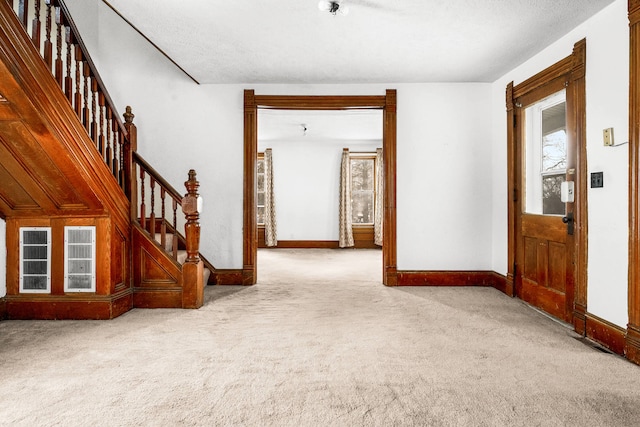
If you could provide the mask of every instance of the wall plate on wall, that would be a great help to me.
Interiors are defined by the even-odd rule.
[[[591,173],[591,188],[602,188],[603,186],[603,172],[595,172]]]

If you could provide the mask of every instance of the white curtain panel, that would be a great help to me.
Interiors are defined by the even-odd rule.
[[[376,148],[376,192],[375,196],[374,231],[374,243],[379,246],[382,246],[383,242],[383,223],[384,203],[383,196],[384,182],[383,155],[382,148]]]
[[[339,248],[354,247],[354,242],[352,228],[352,216],[351,193],[351,184],[350,161],[348,149],[344,149],[342,155],[340,178],[339,222]]]
[[[273,175],[273,168],[272,149],[270,148],[266,148],[264,156],[265,175],[264,179],[265,191],[265,214],[264,218],[265,230],[265,244],[269,247],[277,246],[277,228],[275,206]]]

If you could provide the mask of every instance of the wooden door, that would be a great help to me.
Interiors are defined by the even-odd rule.
[[[566,322],[572,322],[574,303],[575,263],[574,202],[561,197],[561,187],[565,181],[575,189],[576,173],[575,121],[570,119],[573,106],[571,97],[567,96],[566,81],[561,78],[516,100],[516,176],[519,192],[516,205],[516,254],[515,287],[516,295],[525,301]]]

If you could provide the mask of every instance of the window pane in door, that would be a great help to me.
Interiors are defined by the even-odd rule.
[[[565,181],[565,173],[556,175],[547,175],[542,177],[543,195],[543,214],[550,215],[565,215],[565,204],[561,201],[560,192],[561,183]]]
[[[560,185],[566,179],[567,155],[566,110],[565,91],[563,90],[544,99],[526,108],[524,116],[525,142],[524,146],[525,180],[524,186],[525,198],[524,209],[526,213],[549,215],[565,215],[565,204],[560,201]]]

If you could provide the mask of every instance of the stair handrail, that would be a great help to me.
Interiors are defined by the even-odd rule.
[[[119,114],[93,61],[64,0],[5,0],[15,11],[19,20],[46,64],[94,143],[104,162],[129,199],[132,195],[130,169],[126,163],[131,157],[131,149],[135,150],[135,144],[131,143],[128,128],[122,121]],[[42,21],[41,17],[43,9],[45,29],[43,41]],[[65,52],[65,59],[61,58]]]
[[[132,219],[150,234],[151,238],[155,241],[158,233],[160,238],[159,244],[169,252],[177,261],[179,241],[183,241],[189,252],[195,250],[199,254],[199,224],[197,230],[192,226],[188,226],[190,217],[185,210],[184,202],[189,197],[195,182],[195,170],[189,170],[189,179],[184,183],[188,190],[184,197],[155,170],[144,158],[134,151],[132,155],[132,173],[135,177],[136,186],[139,190],[135,190],[140,199],[139,203],[132,203]],[[184,211],[186,219],[185,236],[178,230],[178,206]],[[169,218],[166,212],[166,201],[169,197],[170,207]],[[172,236],[172,242],[167,242],[168,231]],[[160,208],[159,218],[156,211],[158,204]],[[159,191],[159,201],[156,200],[156,195]],[[189,258],[193,258],[193,254],[189,254]],[[170,249],[166,243],[171,243]],[[157,185],[160,191],[155,190]],[[146,201],[150,201],[148,207]],[[147,190],[151,194],[146,194]]]

